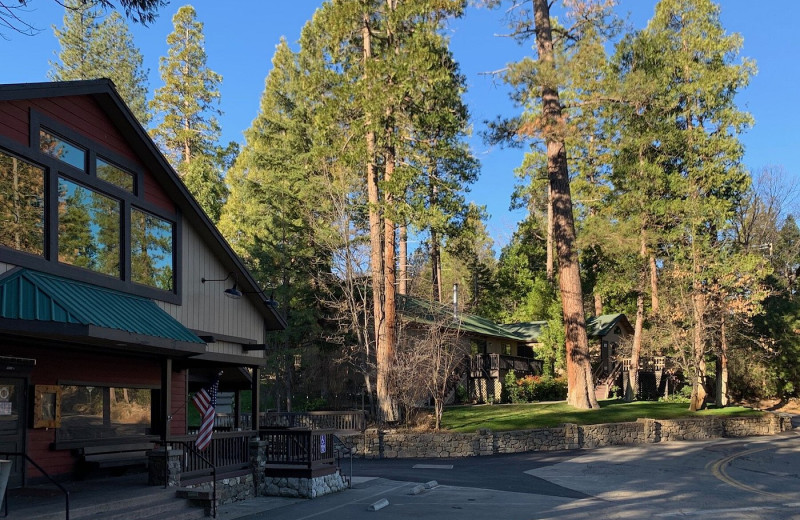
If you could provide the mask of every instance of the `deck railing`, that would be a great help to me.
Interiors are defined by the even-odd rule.
[[[261,428],[298,428],[321,429],[344,431],[354,431],[363,432],[366,427],[365,413],[359,409],[350,411],[331,411],[293,412],[270,412],[260,417]]]
[[[266,442],[266,465],[283,465],[303,467],[311,469],[325,465],[334,465],[336,462],[334,430],[306,429],[296,429],[277,428],[259,430],[260,439]]]
[[[250,463],[250,440],[257,437],[258,433],[254,431],[245,431],[241,432],[214,432],[209,446],[201,452],[196,451],[193,446],[197,437],[193,435],[174,437],[170,438],[169,443],[179,445],[183,450],[181,473],[183,477],[205,476],[210,474],[212,465],[221,473],[235,470],[248,468]]]

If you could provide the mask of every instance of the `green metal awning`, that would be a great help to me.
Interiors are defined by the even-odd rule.
[[[205,342],[162,309],[152,300],[53,275],[27,269],[15,269],[0,278],[0,331],[10,331],[42,337],[52,336],[58,338],[114,341],[116,346],[142,346],[158,349],[180,350],[191,355],[205,353]]]

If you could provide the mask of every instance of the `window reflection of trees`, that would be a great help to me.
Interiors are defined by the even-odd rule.
[[[33,254],[43,255],[44,251],[44,170],[8,154],[0,152],[0,231],[0,245]]]
[[[134,179],[133,175],[105,161],[98,158],[96,161],[96,174],[99,179],[117,186],[130,192],[134,192]]]
[[[136,209],[131,211],[131,278],[135,282],[166,290],[173,290],[173,227],[172,223]]]
[[[132,437],[150,434],[152,414],[152,390],[148,388],[135,388],[77,385],[62,385],[61,427],[57,434],[60,441],[123,437]]]
[[[44,153],[73,166],[77,168],[85,171],[85,163],[86,151],[68,142],[45,131],[40,129],[40,150]]]
[[[58,188],[58,197],[59,201],[58,214],[59,219],[58,226],[59,234],[58,241],[59,261],[116,277],[120,277],[120,205],[119,201],[64,179],[59,179]]]

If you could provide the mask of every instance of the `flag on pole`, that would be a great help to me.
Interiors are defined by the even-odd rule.
[[[209,386],[195,393],[192,399],[195,406],[201,414],[201,424],[196,441],[196,445],[197,449],[202,451],[210,444],[214,427],[215,414],[217,395],[219,383],[220,372]]]

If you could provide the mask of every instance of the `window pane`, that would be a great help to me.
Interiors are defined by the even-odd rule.
[[[44,130],[40,130],[40,150],[45,153],[77,168],[85,171],[85,163],[86,151],[63,139],[49,133]]]
[[[172,291],[174,287],[173,274],[173,223],[139,210],[134,209],[131,213],[131,277],[132,281],[161,289]]]
[[[74,385],[62,385],[62,407],[61,412],[62,422],[57,434],[60,441],[143,436],[151,433],[151,397],[152,391],[148,389]]]
[[[85,268],[116,277],[120,277],[120,202],[104,195],[64,179],[58,179],[58,233],[58,261]]]
[[[3,152],[0,152],[0,245],[28,253],[39,255],[44,255],[44,170]]]
[[[96,161],[96,166],[97,178],[115,185],[130,192],[134,192],[134,178],[132,174],[117,167],[98,158]]]

